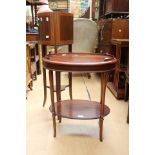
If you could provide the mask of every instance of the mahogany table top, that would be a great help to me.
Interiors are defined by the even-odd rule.
[[[44,68],[52,70],[61,71],[65,71],[82,72],[106,72],[115,69],[115,65],[117,61],[113,56],[109,55],[100,54],[86,53],[60,53],[56,54],[52,54],[46,55],[43,59],[43,64]]]

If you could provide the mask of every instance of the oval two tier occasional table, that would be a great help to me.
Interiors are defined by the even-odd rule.
[[[103,123],[104,116],[108,115],[110,113],[110,109],[109,107],[105,105],[105,95],[106,85],[108,74],[111,71],[115,69],[115,66],[117,61],[113,56],[109,55],[86,53],[60,53],[58,54],[52,54],[46,55],[43,59],[43,67],[49,70],[50,91],[51,99],[51,103],[50,110],[52,114],[53,119],[54,137],[56,137],[56,121],[55,117],[57,114],[60,123],[61,121],[61,117],[72,119],[79,119],[83,120],[88,119],[99,119],[99,133],[100,141],[102,141],[102,137]],[[84,100],[73,100],[75,99],[69,100],[61,100],[60,81],[61,81],[60,76],[61,71],[62,72],[100,72],[101,74],[101,98],[100,102]],[[57,76],[56,83],[57,98],[57,102],[54,102],[54,90],[53,71],[56,71]]]

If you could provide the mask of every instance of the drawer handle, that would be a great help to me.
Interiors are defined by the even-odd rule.
[[[46,39],[50,38],[49,37],[49,35],[46,35]]]
[[[117,31],[122,32],[122,30],[120,29]]]

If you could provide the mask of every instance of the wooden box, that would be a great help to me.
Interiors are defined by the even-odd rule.
[[[39,22],[39,41],[41,44],[48,45],[65,45],[72,44],[73,42],[73,14],[69,13],[61,12],[43,12],[45,13],[40,13],[38,14]]]

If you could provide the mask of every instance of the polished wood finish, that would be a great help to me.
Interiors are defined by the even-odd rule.
[[[44,94],[43,105],[44,107],[47,99],[47,85],[46,74],[46,70],[43,66],[43,80]],[[42,51],[42,58],[44,58],[47,53],[47,49],[46,45],[41,45]],[[53,89],[54,91],[54,88]]]
[[[108,87],[117,99],[123,99],[125,94],[125,72],[127,71],[127,67],[129,56],[129,40],[127,39],[112,39],[111,43],[112,43],[113,46],[115,46],[115,50],[113,50],[114,54],[118,61],[117,60],[116,68],[114,74],[114,76],[113,81],[108,83]]]
[[[52,54],[46,55],[43,59],[43,66],[47,69],[61,71],[80,72],[87,72],[85,71],[92,72],[107,72],[115,69],[115,66],[116,60],[113,56],[109,55],[98,54],[88,53],[58,53],[56,54]]]
[[[54,104],[59,106],[57,106],[58,108],[56,112],[56,115],[60,115],[65,118],[74,119],[80,119],[84,120],[93,119],[99,119],[100,117],[100,113],[101,105],[100,103],[95,101],[81,100],[65,100],[57,102]],[[110,112],[110,111],[109,107],[105,105],[104,108],[104,116],[108,115]],[[52,106],[49,107],[50,111],[52,112]]]
[[[61,12],[43,12],[45,13],[40,13],[38,14],[39,20],[39,40],[41,44],[48,45],[65,45],[72,44],[73,42],[73,14],[69,13]]]
[[[49,71],[49,75],[50,89],[50,93],[51,101],[52,111],[51,109],[53,120],[53,124],[54,132],[53,136],[56,137],[56,123],[55,114],[56,116],[55,110],[54,97],[54,87],[53,82],[54,84],[53,76],[53,72]]]
[[[61,121],[61,117],[63,117],[73,119],[99,119],[99,137],[101,142],[103,139],[103,134],[102,136],[103,128],[103,122],[104,116],[108,115],[110,111],[109,106],[108,108],[105,104],[105,95],[106,85],[108,74],[108,72],[115,69],[115,65],[117,61],[113,56],[109,55],[98,54],[78,53],[59,53],[57,54],[52,54],[46,55],[43,59],[43,64],[44,68],[48,69],[49,71],[50,88],[51,102],[50,110],[52,113],[53,118],[54,138],[56,135],[56,121],[55,117],[57,114],[60,123]],[[61,100],[60,84],[61,82],[60,77],[60,73],[61,71],[68,72],[101,72],[101,102],[82,100]],[[56,71],[56,80],[57,102],[54,102],[54,89],[53,72]],[[55,106],[57,107],[55,110]]]

